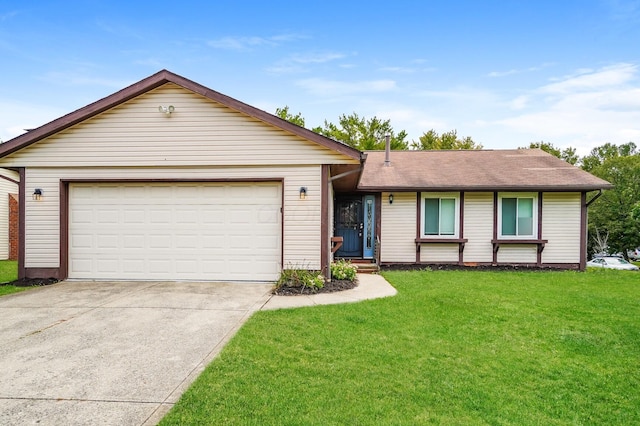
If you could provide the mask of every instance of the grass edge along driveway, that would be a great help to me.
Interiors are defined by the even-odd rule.
[[[396,297],[359,303],[287,310],[259,312],[250,319],[162,421],[160,425],[183,424],[533,424],[640,424],[640,315],[640,274],[624,271],[556,272],[405,271],[383,274],[400,291]]]
[[[22,291],[26,289],[25,287],[16,287],[18,286],[3,284],[11,282],[17,279],[17,261],[5,260],[0,260],[0,296],[14,293]]]

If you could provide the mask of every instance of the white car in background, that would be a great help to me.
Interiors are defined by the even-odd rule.
[[[630,250],[627,251],[628,258],[632,260],[640,260],[640,247]]]
[[[638,266],[633,265],[624,259],[620,257],[608,256],[603,257],[597,257],[586,263],[588,267],[596,267],[612,269],[625,270],[639,270]]]

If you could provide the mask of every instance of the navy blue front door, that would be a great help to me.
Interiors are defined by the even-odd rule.
[[[342,246],[336,252],[336,257],[359,257],[363,256],[362,247],[364,224],[363,218],[362,197],[351,197],[347,198],[338,198],[334,206],[335,212],[334,235],[343,237],[343,241]]]

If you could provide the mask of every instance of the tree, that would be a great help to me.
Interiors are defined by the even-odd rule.
[[[576,149],[572,147],[568,147],[561,151],[561,150],[553,145],[553,144],[542,141],[538,142],[534,142],[530,143],[528,148],[538,148],[559,158],[565,161],[570,164],[575,165],[578,163],[579,159],[578,155],[576,153]]]
[[[301,127],[305,127],[305,120],[302,116],[300,112],[294,115],[289,112],[289,107],[285,106],[284,108],[277,108],[275,114],[277,116],[280,118],[290,122]]]
[[[591,172],[601,166],[605,162],[610,159],[621,156],[630,156],[637,155],[638,153],[636,144],[632,142],[628,142],[628,143],[617,146],[611,143],[605,143],[604,145],[594,148],[590,153],[590,154],[582,158],[582,168],[587,171]]]
[[[617,147],[611,144],[606,144],[593,150],[589,156],[583,158],[583,167],[591,173],[612,183],[614,188],[606,191],[589,209],[589,232],[594,235],[596,228],[600,233],[609,234],[608,242],[611,253],[622,252],[626,257],[626,250],[640,245],[640,223],[635,216],[638,212],[640,201],[640,153],[636,153],[635,144],[630,143]]]
[[[484,147],[480,144],[476,144],[471,137],[458,138],[457,133],[455,129],[440,135],[433,129],[432,129],[420,136],[418,141],[412,141],[411,148],[419,150],[470,150],[481,149]]]
[[[407,133],[403,130],[396,134],[389,120],[382,120],[376,117],[369,119],[359,116],[355,112],[350,115],[344,114],[340,116],[338,125],[329,122],[325,119],[323,127],[318,126],[312,130],[325,136],[344,143],[361,151],[368,150],[385,150],[385,136],[389,134],[391,149],[402,150],[407,149],[408,145],[406,141]]]
[[[640,201],[638,201],[634,206],[632,209],[631,216],[633,219],[639,222],[640,222]]]

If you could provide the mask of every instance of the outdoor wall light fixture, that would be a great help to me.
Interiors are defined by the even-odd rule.
[[[390,193],[388,198],[389,202],[389,204],[393,204],[394,197],[392,193]]]
[[[32,199],[37,201],[41,200],[42,196],[42,189],[38,188],[37,187],[34,191],[34,192],[32,195]]]
[[[305,187],[300,187],[299,194],[299,198],[302,200],[306,199],[307,195],[307,188]]]
[[[167,116],[171,116],[171,113],[173,113],[175,109],[176,108],[172,105],[166,106],[162,106],[162,105],[158,107],[159,112],[163,113]]]

